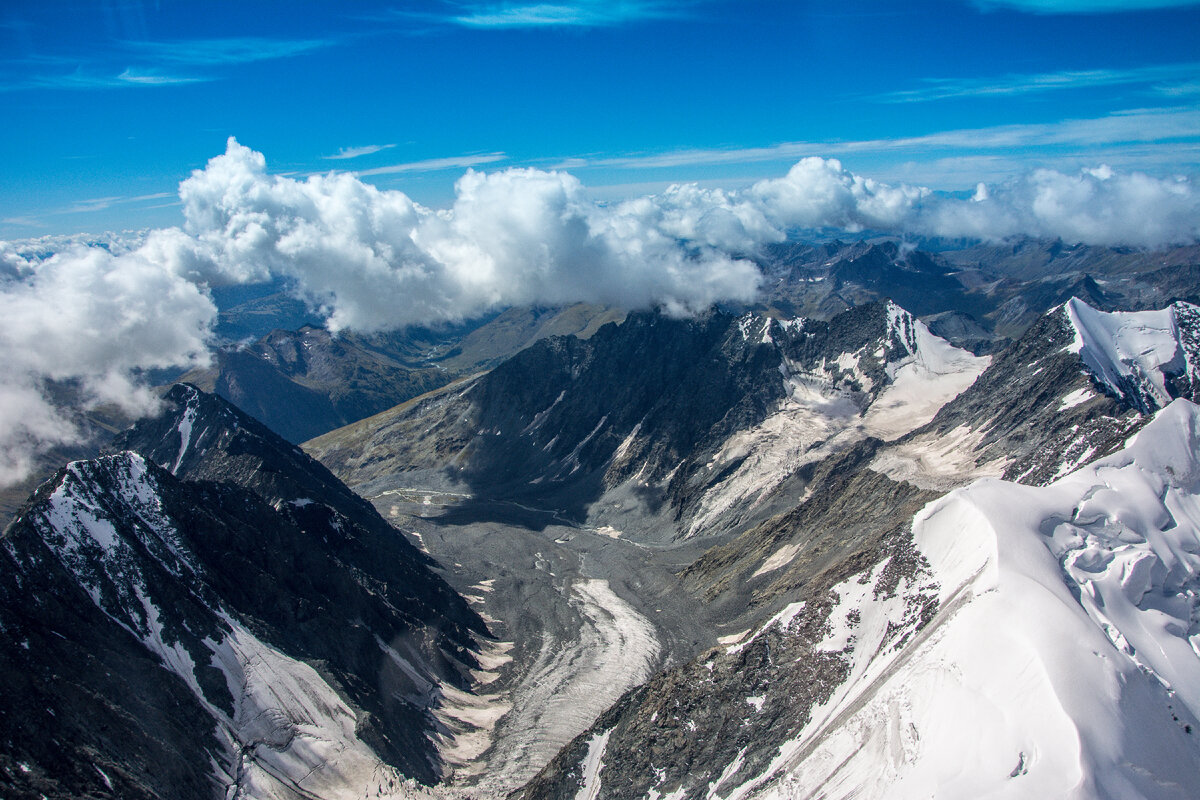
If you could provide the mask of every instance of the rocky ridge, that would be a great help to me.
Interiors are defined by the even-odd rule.
[[[480,673],[479,652],[490,636],[479,615],[432,570],[433,563],[317,463],[223,401],[185,385],[171,390],[164,413],[131,429],[111,456],[73,463],[40,488],[3,537],[5,616],[1,662],[5,665],[4,758],[9,796],[116,794],[123,796],[209,796],[234,791],[261,797],[359,796],[369,787],[416,791],[411,779],[433,782],[444,772],[442,751],[470,729],[453,712]],[[27,714],[51,716],[53,737],[29,736]]]

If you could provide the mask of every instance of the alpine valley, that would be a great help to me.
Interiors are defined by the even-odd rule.
[[[87,441],[53,455],[0,538],[0,796],[7,798],[420,798],[424,800],[749,800],[817,798],[1200,798],[1200,270],[1200,246],[1143,252],[1030,240],[991,244],[862,240],[777,243],[754,255],[765,286],[756,304],[713,308],[695,317],[594,305],[512,309],[445,328],[331,335],[278,283],[219,297],[221,346],[210,368],[163,378],[160,411],[134,422],[97,410],[79,413]],[[74,387],[56,386],[66,408]]]

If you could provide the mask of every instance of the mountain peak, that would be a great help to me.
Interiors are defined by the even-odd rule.
[[[1117,397],[1125,400],[1144,413],[1165,407],[1175,396],[1194,397],[1200,385],[1200,351],[1196,347],[1200,334],[1200,309],[1187,303],[1178,302],[1162,310],[1131,312],[1105,312],[1097,310],[1075,296],[1060,307],[1075,335],[1067,350],[1077,354],[1099,383]]]

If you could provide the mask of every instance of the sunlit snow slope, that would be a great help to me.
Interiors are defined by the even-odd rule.
[[[872,626],[890,615],[886,599],[842,591],[842,607],[829,615],[834,634],[850,645],[850,677],[813,715],[799,737],[782,745],[772,766],[724,797],[1054,798],[1192,798],[1200,796],[1200,497],[1200,407],[1181,399],[1169,405],[1121,451],[1041,488],[986,478],[930,504],[914,519],[913,536],[939,585],[939,612],[907,648],[877,648]]]

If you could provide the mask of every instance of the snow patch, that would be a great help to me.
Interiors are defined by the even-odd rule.
[[[923,489],[944,491],[981,477],[1000,477],[1009,463],[1002,458],[978,465],[973,455],[985,436],[984,426],[977,431],[963,424],[944,434],[929,433],[880,450],[870,464],[870,468],[887,476],[896,481],[906,481]]]
[[[902,341],[909,354],[906,358],[890,362],[884,367],[891,380],[870,406],[863,420],[868,435],[891,441],[931,421],[940,408],[970,386],[991,362],[990,356],[976,356],[931,333],[925,324],[894,304],[889,302],[889,337],[893,334]]]
[[[1086,387],[1079,389],[1064,396],[1061,401],[1058,410],[1065,411],[1080,405],[1096,395]]]
[[[602,733],[596,734],[589,740],[587,753],[580,766],[583,774],[581,785],[574,800],[597,800],[600,792],[600,773],[604,766],[602,759],[613,729],[608,729]]]
[[[799,552],[801,545],[800,543],[794,543],[783,546],[764,561],[762,565],[754,572],[751,578],[755,578],[781,568],[785,566],[791,562]]]
[[[171,474],[176,474],[191,443],[193,427],[198,411],[199,398],[195,393],[191,393],[188,399],[187,404],[177,426],[177,431],[181,439],[180,447],[174,465],[170,468]]]

